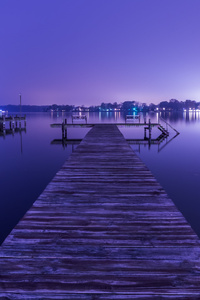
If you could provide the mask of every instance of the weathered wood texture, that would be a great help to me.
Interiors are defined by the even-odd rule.
[[[115,125],[95,125],[70,157],[24,217],[3,243],[0,252],[0,299],[86,299],[90,300],[155,299],[200,299],[200,246],[198,238],[184,218],[141,160],[136,156]]]

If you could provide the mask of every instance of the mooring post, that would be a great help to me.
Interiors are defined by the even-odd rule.
[[[147,139],[146,134],[146,126],[144,129],[144,140],[146,140]]]
[[[20,129],[21,127],[21,93],[19,94],[20,100],[20,111],[19,124]]]
[[[64,120],[62,123],[62,139],[64,139]]]
[[[14,132],[15,125],[14,116],[12,116],[12,129]]]
[[[150,151],[151,145],[151,139],[149,137],[148,144],[148,148]]]
[[[3,115],[3,131],[5,131],[5,115]]]
[[[67,138],[67,126],[64,126],[65,134],[64,132],[65,138],[66,140]],[[65,125],[67,125],[67,119],[65,119]]]
[[[151,120],[149,118],[149,139],[151,139]]]

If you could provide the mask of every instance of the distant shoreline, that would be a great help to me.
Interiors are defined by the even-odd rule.
[[[136,114],[139,112],[159,111],[163,112],[164,111],[200,111],[200,103],[193,100],[179,101],[175,99],[171,99],[170,101],[163,101],[156,105],[152,103],[148,105],[145,103],[141,103],[134,101],[126,101],[122,103],[118,104],[117,102],[111,103],[101,103],[101,105],[91,106],[87,107],[83,105],[82,106],[68,105],[59,105],[55,104],[51,105],[14,105],[10,104],[6,105],[0,105],[0,110],[11,112],[55,112],[81,112],[118,112],[116,111],[125,112]]]

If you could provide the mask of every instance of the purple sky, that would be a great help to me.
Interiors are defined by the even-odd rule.
[[[19,104],[19,92],[22,92],[22,104],[54,104],[97,105],[103,102],[122,102],[128,100],[135,100],[140,102],[155,103],[173,98],[180,100],[190,99],[200,101],[200,0],[0,0],[0,104]]]

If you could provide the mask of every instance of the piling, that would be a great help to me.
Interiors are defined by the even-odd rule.
[[[20,116],[20,117],[16,115],[16,116],[8,116],[3,115],[1,119],[0,117],[0,134],[1,136],[3,132],[3,136],[7,135],[8,134],[14,134],[18,127],[18,122],[19,124],[19,129],[25,131],[26,125],[26,115],[22,116],[24,117]],[[22,127],[22,121],[24,121],[24,127]],[[6,123],[8,124],[7,129],[6,127]]]

